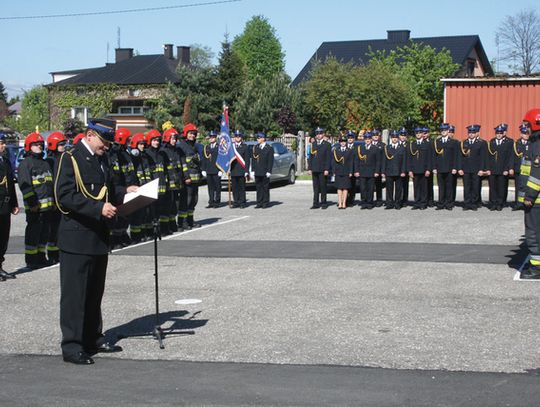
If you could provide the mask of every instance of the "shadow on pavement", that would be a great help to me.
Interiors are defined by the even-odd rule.
[[[523,264],[529,253],[527,247],[524,235],[520,239],[520,245],[515,249],[511,250],[512,254],[505,256],[509,258],[508,265],[510,267],[517,270]]]

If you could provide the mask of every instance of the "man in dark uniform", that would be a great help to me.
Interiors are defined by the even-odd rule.
[[[232,161],[230,169],[231,183],[233,198],[232,208],[245,208],[246,204],[246,180],[249,176],[249,169],[250,165],[249,160],[249,148],[243,141],[243,132],[237,129],[234,134],[234,147],[243,160],[243,164],[237,159]]]
[[[270,194],[269,190],[271,173],[273,168],[274,152],[273,148],[266,143],[266,135],[261,132],[257,134],[257,140],[258,144],[254,146],[251,152],[251,164],[255,179],[257,203],[255,208],[267,208],[270,200]]]
[[[374,182],[375,198],[375,206],[379,207],[383,205],[383,198],[382,200],[383,192],[383,181],[381,176],[375,178]],[[382,164],[383,160],[383,150],[385,146],[385,143],[381,141],[381,134],[380,130],[376,129],[372,132],[372,146],[378,148],[380,156],[379,160]]]
[[[365,144],[357,146],[354,154],[354,174],[359,181],[361,200],[360,205],[361,209],[371,209],[375,206],[373,200],[375,179],[379,177],[381,172],[381,157],[380,150],[376,147],[372,146],[372,133],[367,131],[364,135],[364,142]]]
[[[202,171],[202,175],[207,178],[207,183],[209,199],[207,208],[217,208],[220,206],[221,198],[221,177],[222,173],[217,166],[216,163],[218,155],[217,133],[214,131],[210,131],[208,138],[208,143],[203,150]]]
[[[480,125],[475,124],[467,126],[468,134],[468,138],[460,143],[459,157],[460,169],[458,172],[463,178],[463,189],[464,199],[463,210],[471,210],[476,211],[481,204],[481,178],[484,174],[486,167],[486,159],[487,149],[486,142],[479,138]]]
[[[530,158],[531,162],[530,171],[525,188],[524,207],[525,205],[525,237],[530,255],[530,260],[528,266],[521,272],[521,279],[540,279],[540,200],[538,196],[540,191],[540,108],[535,108],[528,111],[525,115],[524,121],[530,132],[530,140],[531,144],[529,150]],[[522,174],[526,172],[522,167]]]
[[[405,178],[407,170],[405,156],[406,158],[406,150],[399,142],[397,131],[393,130],[390,133],[390,143],[384,146],[384,154],[382,164],[382,173],[386,180],[386,205],[385,209],[401,209],[403,178]]]
[[[356,178],[353,173],[350,180],[351,182],[351,188],[349,188],[347,197],[346,206],[350,207],[354,206],[356,191],[357,187],[356,182]],[[355,141],[357,136],[355,132],[349,130],[346,135],[347,141],[346,148],[351,151],[351,154],[354,155],[355,153],[355,145],[356,147]]]
[[[402,127],[399,131],[399,142],[401,146],[403,146],[406,152],[405,157],[406,168],[408,168],[407,162],[408,158],[409,145],[408,134],[406,128]],[[409,176],[407,172],[405,177],[401,178],[402,182],[402,194],[401,207],[405,207],[408,205],[409,195]]]
[[[529,139],[530,135],[528,126],[522,124],[520,127],[520,140],[514,141],[514,168],[515,190],[515,201],[513,210],[523,210],[523,202],[525,194],[525,189],[527,178],[530,173],[530,169],[531,163],[529,155],[529,150],[530,144]],[[522,174],[522,169],[526,171]]]
[[[489,178],[489,208],[493,211],[502,211],[503,207],[505,203],[508,191],[508,177],[511,170],[513,173],[513,142],[505,136],[507,125],[501,124],[495,128],[495,137],[487,143],[488,150],[487,171]]]
[[[0,131],[0,281],[4,281],[8,279],[14,279],[15,276],[5,271],[2,266],[5,259],[4,256],[7,250],[10,232],[11,220],[11,215],[17,215],[19,211],[10,159],[6,147],[6,134]]]
[[[309,209],[327,208],[327,181],[331,164],[331,146],[329,142],[323,140],[325,133],[324,129],[318,127],[315,131],[315,136],[316,140],[311,144],[311,153],[308,162],[308,174],[312,176],[313,194],[313,206]]]
[[[437,175],[438,195],[438,199],[437,210],[444,210],[442,209],[452,210],[455,205],[453,188],[456,175],[459,167],[457,162],[458,156],[459,143],[449,137],[450,124],[446,123],[442,123],[439,128],[441,136],[433,141],[433,172]]]
[[[90,119],[84,138],[68,153],[63,154],[58,164],[55,189],[56,200],[62,215],[59,232],[61,297],[60,304],[60,322],[62,334],[62,352],[64,361],[80,365],[89,365],[95,363],[90,355],[100,352],[117,352],[123,350],[119,347],[103,342],[102,327],[101,304],[104,288],[109,248],[109,232],[108,222],[116,216],[117,210],[114,204],[121,201],[127,189],[113,185],[108,163],[103,159],[107,149],[114,140],[115,121],[106,119]],[[137,187],[129,186],[127,192],[135,191]]]
[[[428,204],[428,178],[431,173],[432,163],[431,148],[428,141],[423,138],[424,128],[417,127],[415,130],[416,140],[411,142],[409,146],[408,157],[407,163],[408,163],[409,176],[413,178],[414,198],[413,210],[419,209],[422,210],[426,209]]]
[[[452,140],[456,141],[457,150],[456,163],[458,169],[461,165],[459,161],[461,157],[459,147],[460,149],[460,142],[454,138],[455,134],[455,126],[450,124],[448,132],[448,137]],[[452,192],[452,201],[455,205],[456,198],[458,177],[458,176],[457,172],[453,177]]]

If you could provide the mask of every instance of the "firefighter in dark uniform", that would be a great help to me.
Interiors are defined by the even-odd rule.
[[[348,190],[346,205],[350,207],[354,205],[357,187],[356,182],[356,178],[353,173],[350,178],[350,182],[351,186]],[[346,148],[352,152],[352,157],[354,158],[356,144],[355,141],[357,137],[356,133],[350,130],[346,134],[347,143]]]
[[[5,271],[2,266],[5,259],[4,256],[7,250],[10,232],[11,220],[11,215],[17,215],[19,211],[18,203],[14,183],[14,178],[11,166],[10,158],[7,152],[6,145],[6,134],[0,131],[0,281],[4,281],[8,279],[14,279],[15,276]]]
[[[183,137],[179,142],[177,146],[182,165],[184,188],[180,189],[179,214],[178,224],[182,224],[183,229],[189,230],[193,228],[197,228],[201,226],[199,223],[194,221],[194,213],[198,200],[199,185],[201,181],[201,156],[199,152],[199,146],[196,141],[198,131],[196,125],[189,123],[183,127]]]
[[[525,205],[525,237],[530,256],[528,267],[524,268],[521,274],[521,279],[540,279],[540,198],[538,197],[540,189],[540,108],[535,108],[528,111],[525,115],[524,122],[527,126],[530,132],[530,144],[529,152],[531,163],[530,167],[526,162],[526,158],[522,160],[523,165],[521,169],[521,175],[530,171],[525,188],[524,207]]]
[[[414,203],[412,209],[414,210],[418,209],[423,210],[427,208],[428,204],[428,177],[430,176],[432,167],[432,152],[430,144],[423,136],[424,132],[424,128],[418,127],[415,130],[416,140],[409,143],[408,158],[407,162],[409,175],[413,179],[414,197]]]
[[[437,175],[438,197],[437,210],[452,210],[455,204],[454,191],[454,179],[457,175],[459,167],[458,162],[459,143],[455,140],[449,137],[450,124],[446,123],[442,123],[439,128],[441,136],[433,141],[433,172]]]
[[[335,179],[334,184],[337,190],[338,198],[338,209],[346,209],[347,205],[347,199],[348,191],[351,186],[351,178],[353,177],[354,167],[354,150],[347,148],[347,139],[345,136],[341,136],[339,140],[339,145],[334,147],[332,150],[331,171],[333,174]]]
[[[450,125],[448,131],[448,137],[453,140],[457,142],[457,149],[458,147],[456,159],[457,161],[456,166],[457,164],[458,168],[461,166],[460,161],[459,161],[461,157],[459,148],[460,146],[460,142],[454,138],[455,134],[455,127],[454,125]],[[456,173],[453,178],[452,191],[452,201],[455,205],[457,189],[457,184],[459,176],[459,175],[460,174]]]
[[[434,183],[433,179],[434,175],[432,170],[427,178],[427,207],[435,207],[434,194]],[[430,150],[431,162],[433,166],[434,157],[433,143],[430,137],[430,131],[429,127],[422,126],[422,136],[424,140],[428,145]]]
[[[477,210],[481,203],[481,178],[484,174],[486,168],[487,152],[486,142],[479,138],[480,125],[475,124],[467,126],[468,134],[468,138],[460,142],[459,156],[460,170],[458,171],[459,175],[463,177],[463,190],[464,197],[463,210]]]
[[[211,131],[208,136],[208,143],[203,150],[202,173],[207,179],[208,194],[209,198],[207,208],[219,208],[221,201],[221,177],[222,173],[216,164],[218,156],[219,147],[217,143],[217,134],[215,131]]]
[[[331,161],[331,144],[323,139],[325,135],[325,130],[319,127],[315,131],[315,141],[311,145],[311,153],[308,159],[308,173],[312,176],[313,192],[313,204],[311,209],[316,209],[320,208],[325,209],[327,208],[327,181],[330,169]]]
[[[507,129],[507,124],[500,124],[495,129],[496,136],[487,143],[488,154],[487,157],[487,174],[489,177],[489,208],[493,211],[502,211],[504,204],[505,204],[508,191],[508,176],[513,174],[513,142],[504,135]]]
[[[403,180],[406,176],[407,171],[406,162],[406,149],[399,142],[399,135],[397,131],[393,130],[390,133],[390,143],[384,146],[383,152],[384,152],[382,164],[382,173],[386,180],[386,205],[385,209],[401,209]]]
[[[530,172],[530,164],[529,149],[530,145],[529,138],[529,130],[527,125],[522,124],[519,128],[520,130],[520,140],[515,141],[513,146],[514,154],[514,168],[515,190],[515,201],[513,210],[523,210],[523,202],[525,194],[525,189],[527,178]],[[524,168],[522,163],[524,162],[529,167],[525,167],[527,173],[522,174],[520,169]]]
[[[90,355],[100,352],[113,352],[122,351],[120,347],[104,342],[102,331],[101,301],[103,295],[108,258],[110,234],[108,222],[116,216],[117,210],[114,204],[122,201],[124,193],[135,191],[137,187],[131,186],[126,189],[112,183],[113,178],[107,162],[104,158],[107,149],[114,140],[115,121],[105,119],[94,119],[89,121],[85,136],[70,152],[63,154],[56,169],[55,190],[56,203],[62,215],[59,231],[61,297],[60,302],[60,323],[62,334],[61,348],[64,361],[80,365],[89,365],[95,363]]]
[[[56,131],[47,136],[47,156],[46,160],[49,164],[51,172],[53,176],[53,183],[55,178],[54,170],[58,161],[65,150],[67,140],[63,133]],[[57,246],[58,235],[58,231],[61,215],[56,206],[54,206],[51,215],[51,219],[49,231],[49,236],[47,240],[47,251],[49,260],[51,264],[55,264],[59,262],[59,250]]]
[[[161,147],[164,157],[164,165],[166,169],[167,177],[167,192],[169,208],[168,212],[169,220],[169,230],[175,232],[179,230],[183,231],[182,227],[178,226],[177,219],[178,212],[179,192],[183,186],[182,175],[183,177],[182,167],[179,154],[176,146],[178,138],[178,132],[173,128],[169,128],[163,132],[163,143]]]
[[[409,143],[409,139],[407,131],[405,127],[402,127],[399,131],[399,141],[400,145],[404,147],[406,152],[405,157],[406,168],[408,168],[407,160],[408,160]],[[402,194],[401,207],[405,207],[408,205],[409,197],[409,176],[407,172],[406,175],[402,180]]]
[[[245,208],[246,204],[246,180],[249,176],[248,170],[250,166],[249,159],[249,153],[250,149],[248,147],[243,141],[243,132],[237,129],[234,134],[234,144],[236,151],[244,160],[244,165],[237,159],[232,162],[230,167],[231,185],[233,196],[233,201],[232,208]]]
[[[44,145],[44,138],[38,133],[30,133],[25,140],[25,146],[26,156],[20,164],[18,170],[18,182],[24,201],[27,223],[25,233],[25,261],[28,268],[35,269],[49,265],[46,255],[47,254],[46,245],[50,233],[51,215],[54,209],[53,184],[52,172],[50,167],[43,157]]]
[[[359,183],[361,199],[360,205],[361,209],[372,209],[374,206],[374,191],[375,179],[379,177],[381,173],[381,157],[380,150],[372,145],[372,133],[367,131],[364,135],[364,144],[361,144],[356,147],[354,157],[354,174]]]
[[[252,170],[254,173],[256,189],[256,204],[255,208],[267,208],[270,201],[270,179],[273,167],[274,151],[272,147],[266,143],[266,135],[261,132],[257,134],[257,140],[258,144],[253,147],[251,153],[251,160]]]
[[[157,130],[152,128],[146,135],[146,146],[145,153],[148,158],[150,167],[152,168],[152,180],[158,179],[158,201],[152,204],[150,208],[153,221],[159,218],[160,234],[164,236],[171,234],[169,227],[169,214],[170,202],[167,195],[167,176],[166,169],[164,165],[164,158],[160,148],[162,134]]]
[[[375,178],[374,182],[375,198],[375,206],[379,207],[383,205],[383,198],[382,200],[383,192],[383,187],[384,189],[383,181],[381,176]],[[380,156],[379,160],[382,166],[383,158],[383,151],[385,143],[381,141],[381,134],[380,130],[376,129],[372,132],[372,146],[378,148]]]

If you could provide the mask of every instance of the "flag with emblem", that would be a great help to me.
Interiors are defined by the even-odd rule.
[[[228,112],[228,106],[224,105],[222,117],[221,122],[221,127],[218,142],[218,156],[216,160],[216,166],[225,174],[229,173],[231,164],[236,158],[235,149],[233,144],[231,140],[229,127]]]

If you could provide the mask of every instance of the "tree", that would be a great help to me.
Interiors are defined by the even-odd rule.
[[[212,61],[215,55],[212,51],[210,47],[197,44],[191,44],[190,47],[190,64],[195,67],[200,68],[207,69],[212,67],[213,65]]]
[[[22,100],[21,115],[20,119],[17,120],[11,116],[4,121],[11,128],[25,134],[35,131],[37,126],[41,130],[46,130],[49,126],[48,101],[48,93],[46,88],[42,86],[36,86],[25,92]]]
[[[8,95],[6,90],[2,82],[0,82],[0,101],[8,102]]]
[[[217,84],[219,92],[219,98],[233,108],[242,89],[245,79],[244,69],[245,68],[243,63],[235,51],[233,51],[227,35],[225,35],[225,39],[222,43],[222,47],[219,58],[219,63],[217,69]]]
[[[496,31],[496,39],[497,45],[501,47],[499,60],[507,62],[509,68],[516,70],[525,75],[529,75],[537,71],[540,67],[540,16],[536,10],[531,8],[531,9],[520,11],[516,16],[506,16]]]
[[[276,35],[275,29],[271,26],[266,18],[262,16],[254,16],[246,24],[243,32],[234,39],[232,47],[246,67],[247,75],[249,79],[253,79],[258,76],[268,79],[284,71],[284,54],[279,40]]]
[[[84,125],[79,119],[75,118],[68,118],[63,125],[64,133],[68,139],[72,139],[73,138],[79,133],[83,132],[84,128]]]

